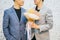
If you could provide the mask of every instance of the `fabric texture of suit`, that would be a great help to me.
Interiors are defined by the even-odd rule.
[[[21,18],[20,22],[17,16],[13,6],[12,7],[4,11],[3,22],[3,31],[6,38],[6,40],[27,40],[26,37],[26,29],[25,31],[26,24],[25,26],[26,22],[26,18],[24,17],[24,13],[27,11],[23,8],[21,8]]]
[[[32,39],[35,34],[36,40],[50,40],[49,37],[49,30],[52,28],[53,24],[53,20],[52,11],[50,9],[43,5],[39,12],[41,16],[40,15],[40,20],[39,21],[35,21],[35,23],[39,25],[41,27],[38,29],[32,29],[32,34],[30,34]],[[25,25],[28,26],[29,26],[29,24]],[[35,7],[32,8],[35,9]]]

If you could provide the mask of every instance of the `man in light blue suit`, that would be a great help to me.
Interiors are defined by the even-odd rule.
[[[14,0],[14,5],[10,8],[4,11],[3,22],[3,29],[4,35],[6,39],[7,40],[27,40],[26,37],[26,29],[25,31],[26,25],[25,26],[26,23],[26,19],[23,14],[27,11],[25,9],[21,7],[24,3],[24,1],[22,0]]]

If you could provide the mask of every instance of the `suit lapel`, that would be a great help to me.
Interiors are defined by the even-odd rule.
[[[40,12],[41,14],[44,9],[45,5],[42,5],[42,7],[39,12]],[[36,5],[32,8],[35,10],[36,6]]]
[[[19,22],[18,16],[17,15],[14,9],[14,7],[11,8],[13,9],[11,9],[13,14],[18,22]]]
[[[25,10],[21,7],[21,20],[19,21],[23,21],[24,19],[23,18]]]
[[[11,9],[11,10],[16,19],[19,23],[24,20],[23,18],[25,10],[21,7],[21,20],[19,21],[18,17],[15,11],[13,5]]]

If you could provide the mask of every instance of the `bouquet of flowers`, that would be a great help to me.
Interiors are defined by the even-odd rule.
[[[27,36],[28,38],[26,39],[31,40],[31,28],[29,24],[28,23],[29,22],[33,22],[35,25],[36,26],[35,22],[33,21],[41,19],[40,18],[40,14],[35,10],[31,9],[25,13],[24,14],[24,15],[27,19],[28,20],[27,23],[26,29],[27,31]]]

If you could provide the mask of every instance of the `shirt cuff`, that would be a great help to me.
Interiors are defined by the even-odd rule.
[[[40,32],[45,31],[49,29],[49,25],[47,24],[42,24],[44,25],[39,25],[40,27]]]

